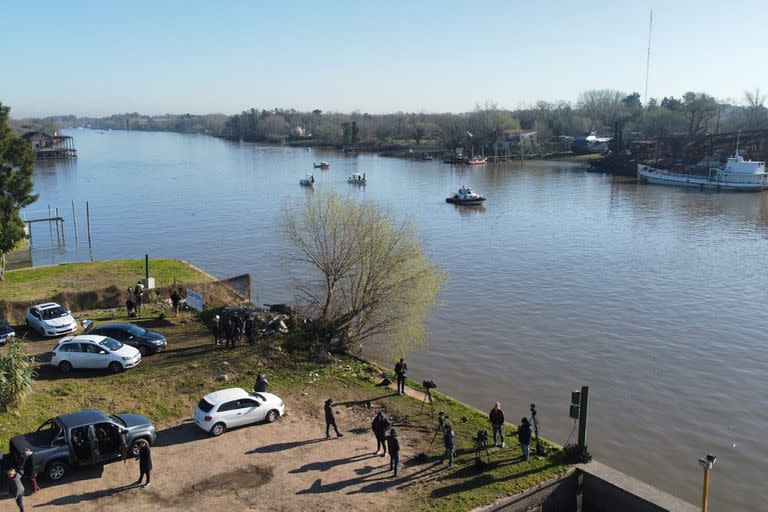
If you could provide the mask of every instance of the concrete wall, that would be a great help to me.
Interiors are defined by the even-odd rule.
[[[696,512],[699,508],[593,460],[592,463],[579,465],[564,475],[544,483],[524,493],[503,499],[490,506],[476,509],[476,512],[675,512]]]

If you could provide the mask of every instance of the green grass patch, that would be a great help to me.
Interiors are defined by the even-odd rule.
[[[124,288],[135,283],[145,275],[145,259],[124,259],[116,260],[75,263],[65,263],[57,265],[37,267],[7,271],[4,281],[0,281],[0,298],[9,301],[25,301],[46,298],[61,292],[99,290],[115,285]],[[183,261],[175,259],[150,259],[150,275],[155,278],[156,287],[172,285],[174,281],[182,283],[209,281],[214,280],[209,275]]]

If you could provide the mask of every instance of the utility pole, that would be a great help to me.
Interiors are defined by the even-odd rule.
[[[587,450],[587,445],[586,441],[587,433],[588,398],[589,390],[589,386],[582,386],[580,395],[579,418],[578,443],[578,450],[581,457],[586,458]]]
[[[648,44],[647,55],[646,78],[644,98],[644,106],[647,106],[648,93],[649,71],[650,66],[651,44],[652,27],[653,17],[653,12],[652,9],[650,13],[649,30]]]
[[[702,512],[707,512],[708,508],[709,479],[710,472],[713,468],[715,462],[717,458],[716,455],[708,454],[705,459],[698,459],[700,464],[704,469],[704,481],[703,485],[702,506]]]

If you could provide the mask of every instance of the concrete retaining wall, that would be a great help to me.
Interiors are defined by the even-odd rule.
[[[588,464],[579,465],[564,475],[544,483],[524,493],[503,499],[490,506],[479,508],[474,512],[611,512],[615,511],[628,512],[697,512],[698,508],[690,504],[613,469],[598,462],[594,461]]]

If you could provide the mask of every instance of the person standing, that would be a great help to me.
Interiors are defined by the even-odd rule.
[[[32,490],[32,494],[39,491],[39,487],[37,477],[37,469],[32,456],[33,452],[30,448],[25,448],[19,464],[20,469],[19,474],[23,475],[23,479],[28,480],[31,485]]]
[[[134,300],[136,307],[137,312],[140,316],[141,310],[143,295],[143,290],[144,288],[140,280],[136,284],[133,289]]]
[[[407,374],[407,365],[403,358],[400,358],[399,362],[395,366],[394,370],[397,382],[397,391],[399,395],[404,395],[405,391],[405,385]]]
[[[451,425],[446,425],[445,427],[444,440],[445,452],[440,462],[442,464],[447,457],[449,461],[448,467],[452,468],[454,456],[455,448],[455,433],[453,430]]]
[[[489,414],[489,419],[492,427],[494,446],[497,446],[497,431],[500,436],[501,443],[501,447],[505,448],[504,429],[503,430],[504,422],[504,415],[499,402],[496,402],[494,407]]]
[[[383,411],[379,411],[372,421],[372,429],[377,441],[377,448],[375,453],[378,454],[380,447],[383,451],[381,458],[386,455],[387,451],[385,439],[387,429],[392,425],[388,419],[384,414]]]
[[[259,393],[266,392],[268,388],[269,384],[268,380],[265,378],[264,374],[259,374],[255,382],[254,387],[254,392]]]
[[[389,435],[385,438],[389,452],[390,456],[390,471],[394,471],[393,477],[397,477],[398,466],[399,462],[399,453],[400,447],[398,439],[396,430],[392,428],[389,433]]]
[[[147,443],[141,443],[138,455],[140,476],[135,485],[141,485],[144,476],[146,475],[146,483],[142,486],[146,487],[150,485],[150,474],[153,467],[152,464],[150,448]]]
[[[249,345],[254,347],[255,343],[255,328],[253,315],[249,314],[245,322],[245,334]]]
[[[181,301],[181,296],[176,288],[174,288],[170,296],[170,298],[174,312],[174,316],[178,315],[179,306]]]
[[[324,407],[326,427],[326,439],[330,439],[330,428],[332,425],[336,433],[337,437],[341,437],[344,435],[339,430],[336,423],[335,416],[333,408],[333,400],[329,398],[325,403]]]
[[[212,319],[213,323],[214,343],[216,346],[220,345],[220,317],[217,313]]]
[[[531,426],[528,419],[526,417],[522,417],[521,423],[518,427],[518,439],[520,443],[522,450],[522,457],[525,461],[529,460],[529,450],[531,438]]]
[[[15,499],[19,512],[24,512],[24,508],[23,499],[25,490],[21,480],[21,475],[17,473],[15,469],[12,468],[7,471],[7,490],[11,498]]]

